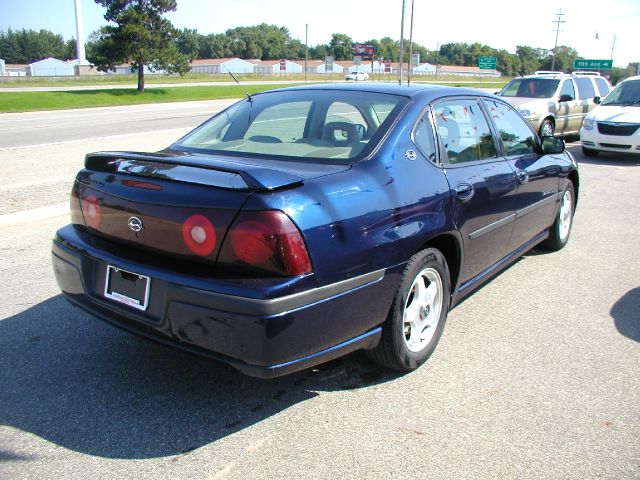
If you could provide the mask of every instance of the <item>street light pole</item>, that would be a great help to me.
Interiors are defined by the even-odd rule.
[[[399,59],[399,65],[400,69],[399,74],[399,85],[403,84],[402,83],[403,58],[404,52],[404,24],[405,4],[405,0],[403,0],[402,3],[401,26],[400,50]]]
[[[85,53],[83,24],[82,13],[81,0],[75,0],[76,33],[77,37],[76,41],[77,47],[77,56],[79,65],[86,65],[87,63]]]

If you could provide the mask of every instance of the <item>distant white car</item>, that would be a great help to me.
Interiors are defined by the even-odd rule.
[[[353,72],[346,75],[345,76],[345,80],[348,81],[365,81],[369,79],[368,73],[364,72]]]
[[[640,75],[626,79],[622,82],[595,108],[586,117],[580,132],[583,153],[587,156],[596,156],[600,151],[633,153],[640,154]]]

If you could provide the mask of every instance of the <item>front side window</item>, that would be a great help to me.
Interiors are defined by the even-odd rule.
[[[558,87],[559,79],[532,78],[520,78],[512,80],[500,93],[500,96],[509,97],[538,98],[549,98],[553,97]]]
[[[438,132],[450,163],[458,163],[497,158],[497,152],[492,135],[485,117],[479,105],[475,100],[467,99],[457,99],[440,102],[434,106],[434,113]]]
[[[577,77],[575,80],[580,98],[581,99],[588,99],[593,98],[596,96],[594,88],[590,78],[584,77]]]
[[[602,105],[640,105],[640,80],[629,80],[621,83],[612,91],[602,103]]]
[[[506,156],[512,156],[528,154],[533,154],[536,150],[536,141],[533,133],[525,121],[510,107],[501,102],[490,100],[485,100],[485,105],[501,137],[504,147]]]
[[[176,150],[254,157],[276,157],[280,159],[327,163],[341,163],[363,158],[371,152],[382,138],[409,100],[403,96],[368,92],[308,89],[295,91],[281,91],[259,94],[235,104],[185,136],[171,147]]]

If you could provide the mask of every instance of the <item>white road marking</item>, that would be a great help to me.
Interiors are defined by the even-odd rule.
[[[39,180],[35,180],[27,182],[16,183],[7,185],[0,186],[0,192],[3,191],[18,189],[36,186],[43,185],[52,184],[67,181],[72,182],[74,179],[74,175],[65,175],[63,176],[50,177],[48,178]]]
[[[22,224],[29,222],[33,222],[59,216],[69,215],[70,209],[69,202],[65,202],[63,203],[57,204],[6,214],[0,215],[0,227],[5,227]]]
[[[70,144],[78,143],[88,141],[93,141],[105,139],[110,139],[134,136],[146,135],[160,133],[174,132],[178,130],[188,130],[190,127],[182,127],[180,128],[176,128],[159,130],[155,130],[122,134],[118,134],[96,137],[89,137],[85,138],[38,144],[24,145],[0,148],[0,151],[6,151],[23,149],[47,146]]]

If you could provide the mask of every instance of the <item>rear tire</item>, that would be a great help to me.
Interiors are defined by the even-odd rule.
[[[597,150],[582,147],[582,151],[585,156],[590,157],[597,157],[599,153]]]
[[[397,371],[406,372],[416,369],[428,359],[433,352],[441,336],[445,324],[450,302],[450,279],[449,270],[445,259],[441,252],[432,248],[428,248],[412,256],[406,267],[387,319],[382,327],[382,334],[379,344],[373,349],[368,351],[369,358],[380,365]]]
[[[550,230],[549,237],[541,245],[547,249],[556,251],[562,249],[568,242],[571,231],[573,221],[573,217],[575,209],[575,190],[572,182],[569,180],[567,186],[563,192],[561,201],[555,221]]]

